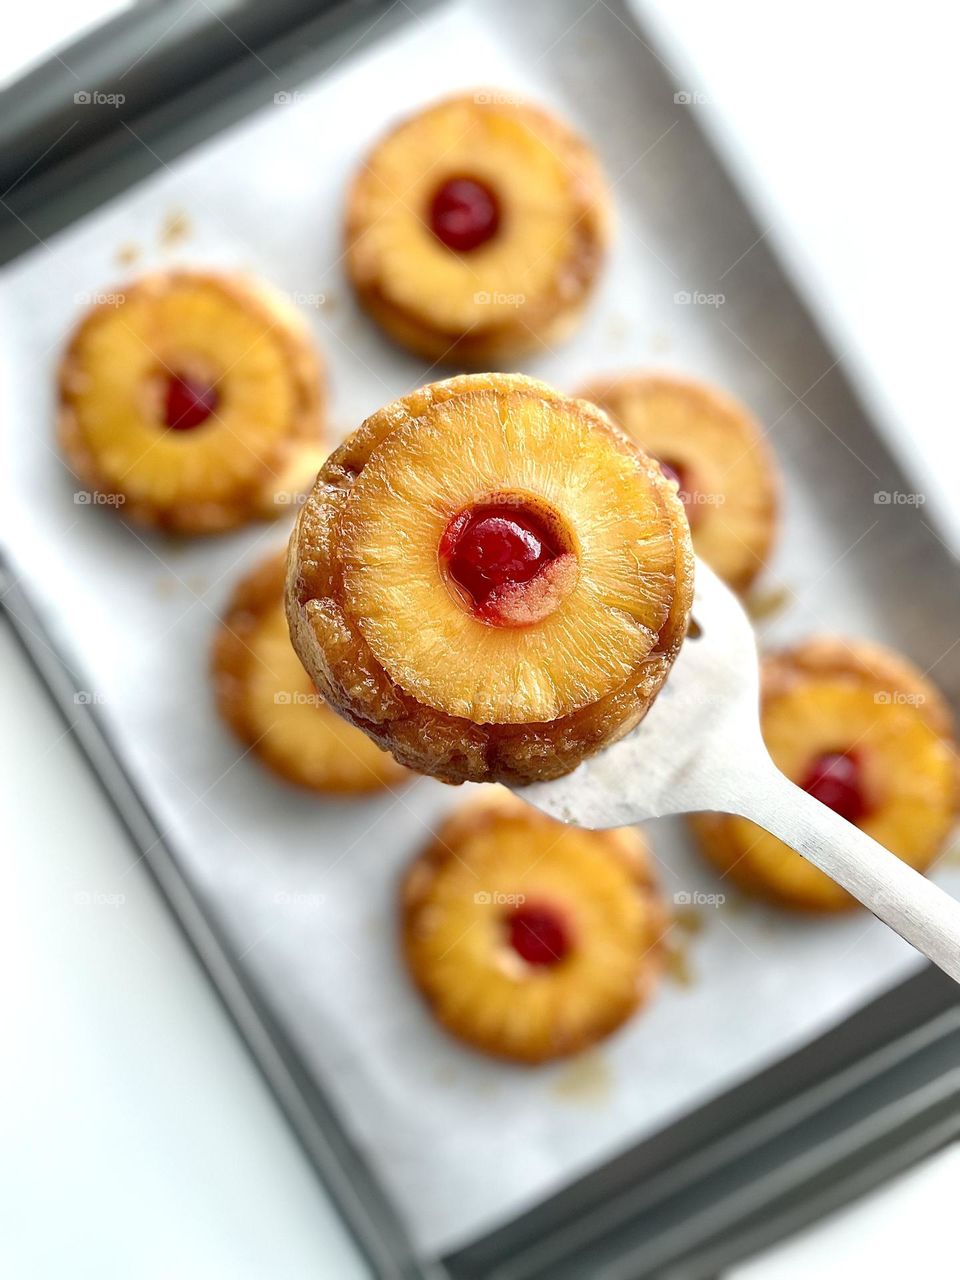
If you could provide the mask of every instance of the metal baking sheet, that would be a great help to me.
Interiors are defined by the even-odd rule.
[[[510,1070],[476,1061],[436,1034],[396,973],[387,926],[393,873],[456,794],[423,782],[397,810],[374,804],[364,814],[288,794],[244,761],[219,781],[236,756],[211,717],[202,674],[209,628],[240,558],[277,535],[258,531],[215,546],[177,545],[120,533],[103,512],[78,510],[39,425],[49,418],[49,362],[83,298],[115,281],[117,249],[136,242],[144,263],[212,260],[251,267],[304,298],[325,297],[314,318],[334,371],[335,405],[345,428],[380,401],[421,381],[427,371],[387,348],[353,310],[336,271],[335,208],[345,172],[380,124],[379,108],[364,111],[363,78],[397,77],[396,111],[462,82],[522,85],[574,118],[597,144],[614,179],[621,224],[616,260],[584,332],[559,354],[526,367],[566,388],[597,370],[665,364],[717,380],[746,399],[766,422],[788,477],[785,539],[767,584],[790,601],[763,629],[779,639],[827,626],[875,636],[905,649],[956,699],[958,612],[942,591],[955,569],[923,516],[922,499],[898,474],[763,246],[655,60],[618,10],[569,6],[452,6],[404,31],[398,42],[346,60],[332,77],[295,87],[304,100],[276,104],[23,260],[4,276],[9,424],[38,423],[29,449],[17,438],[4,524],[5,542],[52,638],[89,678],[89,693],[190,885],[213,916],[238,970],[254,983],[302,1064],[338,1107],[351,1137],[392,1194],[424,1255],[462,1245],[705,1099],[794,1048],[908,971],[915,962],[903,945],[870,920],[801,923],[739,903],[702,868],[676,823],[652,829],[668,894],[728,893],[722,910],[703,912],[703,931],[687,951],[693,984],[666,989],[654,1010],[590,1062],[518,1079]],[[383,1135],[402,1141],[411,1091],[383,1110],[344,1096],[345,1075],[364,1077],[365,1030],[321,1017],[313,984],[337,967],[316,938],[323,866],[356,841],[355,869],[375,902],[374,920],[361,919],[368,1008],[397,1010],[377,1053],[393,1069],[376,1084],[379,1106],[398,1083],[428,1099],[438,1119],[425,1144],[439,1159],[431,1175],[475,1210],[481,1198],[463,1176],[482,1170],[464,1146],[468,1110],[530,1118],[532,1130],[503,1132],[488,1154],[504,1194],[471,1223],[439,1227],[422,1213],[431,1188],[384,1167]],[[354,127],[330,142],[321,127],[353,77],[361,86],[344,115]],[[394,849],[363,848],[360,827],[388,817]],[[248,860],[222,832],[225,821],[264,842]],[[633,1106],[678,1073],[685,1086],[665,1105]],[[176,246],[158,243],[173,214],[184,214],[190,233]],[[145,636],[163,635],[170,648],[142,654],[140,674],[127,664]],[[511,1162],[519,1146],[538,1158],[533,1174]],[[744,989],[753,995],[750,1023],[740,1016]],[[181,781],[165,777],[174,744]],[[422,1162],[425,1135],[406,1131]],[[112,685],[116,669],[128,671],[129,685]],[[438,1151],[445,1133],[459,1145]]]

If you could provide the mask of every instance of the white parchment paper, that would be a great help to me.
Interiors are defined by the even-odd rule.
[[[58,461],[52,437],[52,377],[61,344],[84,306],[140,268],[174,262],[236,266],[264,275],[306,309],[330,365],[336,436],[388,399],[426,380],[427,368],[389,347],[355,309],[341,276],[339,228],[345,180],[367,143],[395,116],[448,89],[491,84],[555,105],[593,137],[615,183],[620,225],[614,260],[583,331],[565,348],[525,367],[566,389],[601,369],[664,363],[724,382],[772,421],[790,398],[746,335],[769,329],[786,349],[802,319],[767,309],[782,297],[768,267],[742,267],[726,282],[724,306],[676,300],[708,283],[705,262],[734,263],[746,235],[711,163],[679,115],[646,50],[611,9],[572,5],[449,6],[303,86],[277,84],[293,100],[269,106],[25,256],[4,273],[1,318],[4,337],[2,535],[49,625],[72,654],[79,682],[99,704],[192,882],[224,922],[236,955],[260,980],[428,1255],[465,1242],[808,1038],[908,971],[914,955],[872,919],[802,920],[744,903],[700,863],[678,823],[651,827],[668,897],[727,896],[721,907],[701,903],[702,930],[687,945],[691,982],[668,981],[651,1008],[585,1062],[530,1072],[485,1061],[446,1039],[420,1007],[398,962],[394,926],[396,876],[461,793],[426,780],[394,795],[348,803],[325,801],[277,783],[239,749],[215,718],[206,675],[211,629],[238,573],[285,536],[286,528],[262,527],[214,540],[176,542],[135,532],[106,510],[76,500],[76,483]],[[789,583],[797,597],[780,630],[798,635],[822,623],[884,637],[890,620],[855,534],[841,535],[823,520],[823,503],[870,494],[882,462],[833,493],[837,458],[852,465],[825,436],[821,484],[789,480],[787,527],[772,580]],[[913,546],[906,522],[886,560],[891,574]],[[799,454],[796,413],[782,451],[788,472]],[[120,266],[118,255],[133,246],[140,252],[135,267]],[[698,207],[717,208],[718,220],[691,221]],[[170,219],[183,214],[183,238],[169,236]]]

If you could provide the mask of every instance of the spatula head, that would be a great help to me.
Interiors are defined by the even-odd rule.
[[[724,781],[731,756],[749,756],[761,749],[758,719],[758,662],[753,628],[739,600],[703,562],[697,559],[691,628],[665,685],[643,722],[623,739],[582,763],[575,771],[559,779],[515,789],[520,797],[561,821],[591,828],[608,828],[675,813],[724,808]]]

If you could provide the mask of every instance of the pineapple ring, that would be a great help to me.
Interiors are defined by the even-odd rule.
[[[651,859],[645,840],[636,828],[590,832],[553,821],[499,788],[479,793],[445,820],[432,842],[409,867],[401,892],[403,948],[410,974],[438,1021],[457,1038],[486,1053],[531,1065],[582,1051],[619,1028],[652,993],[662,968],[661,940],[667,919],[651,870]],[[511,930],[511,922],[530,909],[558,923],[533,949]]]
[[[521,375],[468,375],[426,387],[376,413],[330,457],[301,513],[291,543],[287,609],[296,649],[315,682],[340,711],[391,750],[402,763],[450,781],[529,781],[561,775],[639,722],[664,681],[685,634],[692,594],[692,555],[682,505],[656,465],[641,454],[596,410]],[[546,617],[527,626],[491,627],[466,610],[449,590],[437,551],[449,522],[467,505],[497,491],[528,494],[561,517],[577,548],[577,575]]]
[[[924,872],[936,860],[955,824],[960,798],[957,749],[951,713],[938,691],[904,658],[874,644],[823,637],[766,659],[763,665],[762,730],[769,752],[781,771],[801,785],[816,759],[848,752],[856,761],[857,785],[863,796],[864,813],[856,825],[914,868]],[[743,889],[787,906],[814,911],[839,911],[857,907],[856,901],[828,877],[780,841],[743,818],[703,813],[690,819],[706,857]]]
[[[647,480],[638,459],[596,428],[594,419],[574,406],[564,406],[562,422],[535,396],[486,392],[448,403],[391,434],[355,482],[340,522],[341,552],[345,599],[374,655],[406,693],[445,712],[481,723],[521,723],[555,720],[614,690],[654,647],[668,615],[674,587],[675,547],[658,488]],[[501,488],[529,494],[557,512],[576,540],[579,571],[576,583],[538,625],[507,629],[491,626],[471,615],[446,590],[437,551],[447,526],[461,508]],[[442,474],[431,463],[442,457]],[[430,600],[429,613],[416,603]],[[593,497],[602,488],[602,506]]]
[[[206,533],[281,514],[314,478],[323,458],[323,374],[303,321],[283,299],[257,284],[211,273],[172,271],[144,277],[91,310],[76,328],[62,361],[59,382],[59,439],[68,464],[83,484],[115,498],[113,504],[127,519],[184,533]],[[164,386],[185,379],[210,391],[210,401],[202,422],[191,430],[168,429],[163,411]]]
[[[430,360],[483,366],[555,343],[575,326],[602,264],[608,233],[608,195],[594,153],[562,123],[545,111],[505,100],[505,95],[493,92],[454,96],[433,105],[404,120],[374,147],[355,179],[347,200],[346,265],[361,302],[392,338]],[[495,232],[477,247],[461,253],[446,246],[428,224],[431,202],[444,185],[465,178],[491,194],[497,211]]]
[[[742,405],[716,390],[686,379],[662,374],[635,374],[596,380],[576,393],[605,410],[636,444],[663,462],[683,479],[695,551],[735,590],[744,591],[761,571],[769,555],[776,528],[779,488],[775,460],[758,423]]]
[[[319,792],[341,794],[370,792],[403,782],[410,775],[366,736],[336,714],[318,695],[292,647],[283,607],[286,548],[272,553],[238,583],[213,641],[212,676],[218,707],[225,722],[268,768],[288,781]]]

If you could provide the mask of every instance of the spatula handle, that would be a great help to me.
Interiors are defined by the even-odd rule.
[[[954,980],[960,982],[960,903],[867,835],[802,790],[772,766],[756,779],[738,809],[742,816],[750,818],[803,855]]]

